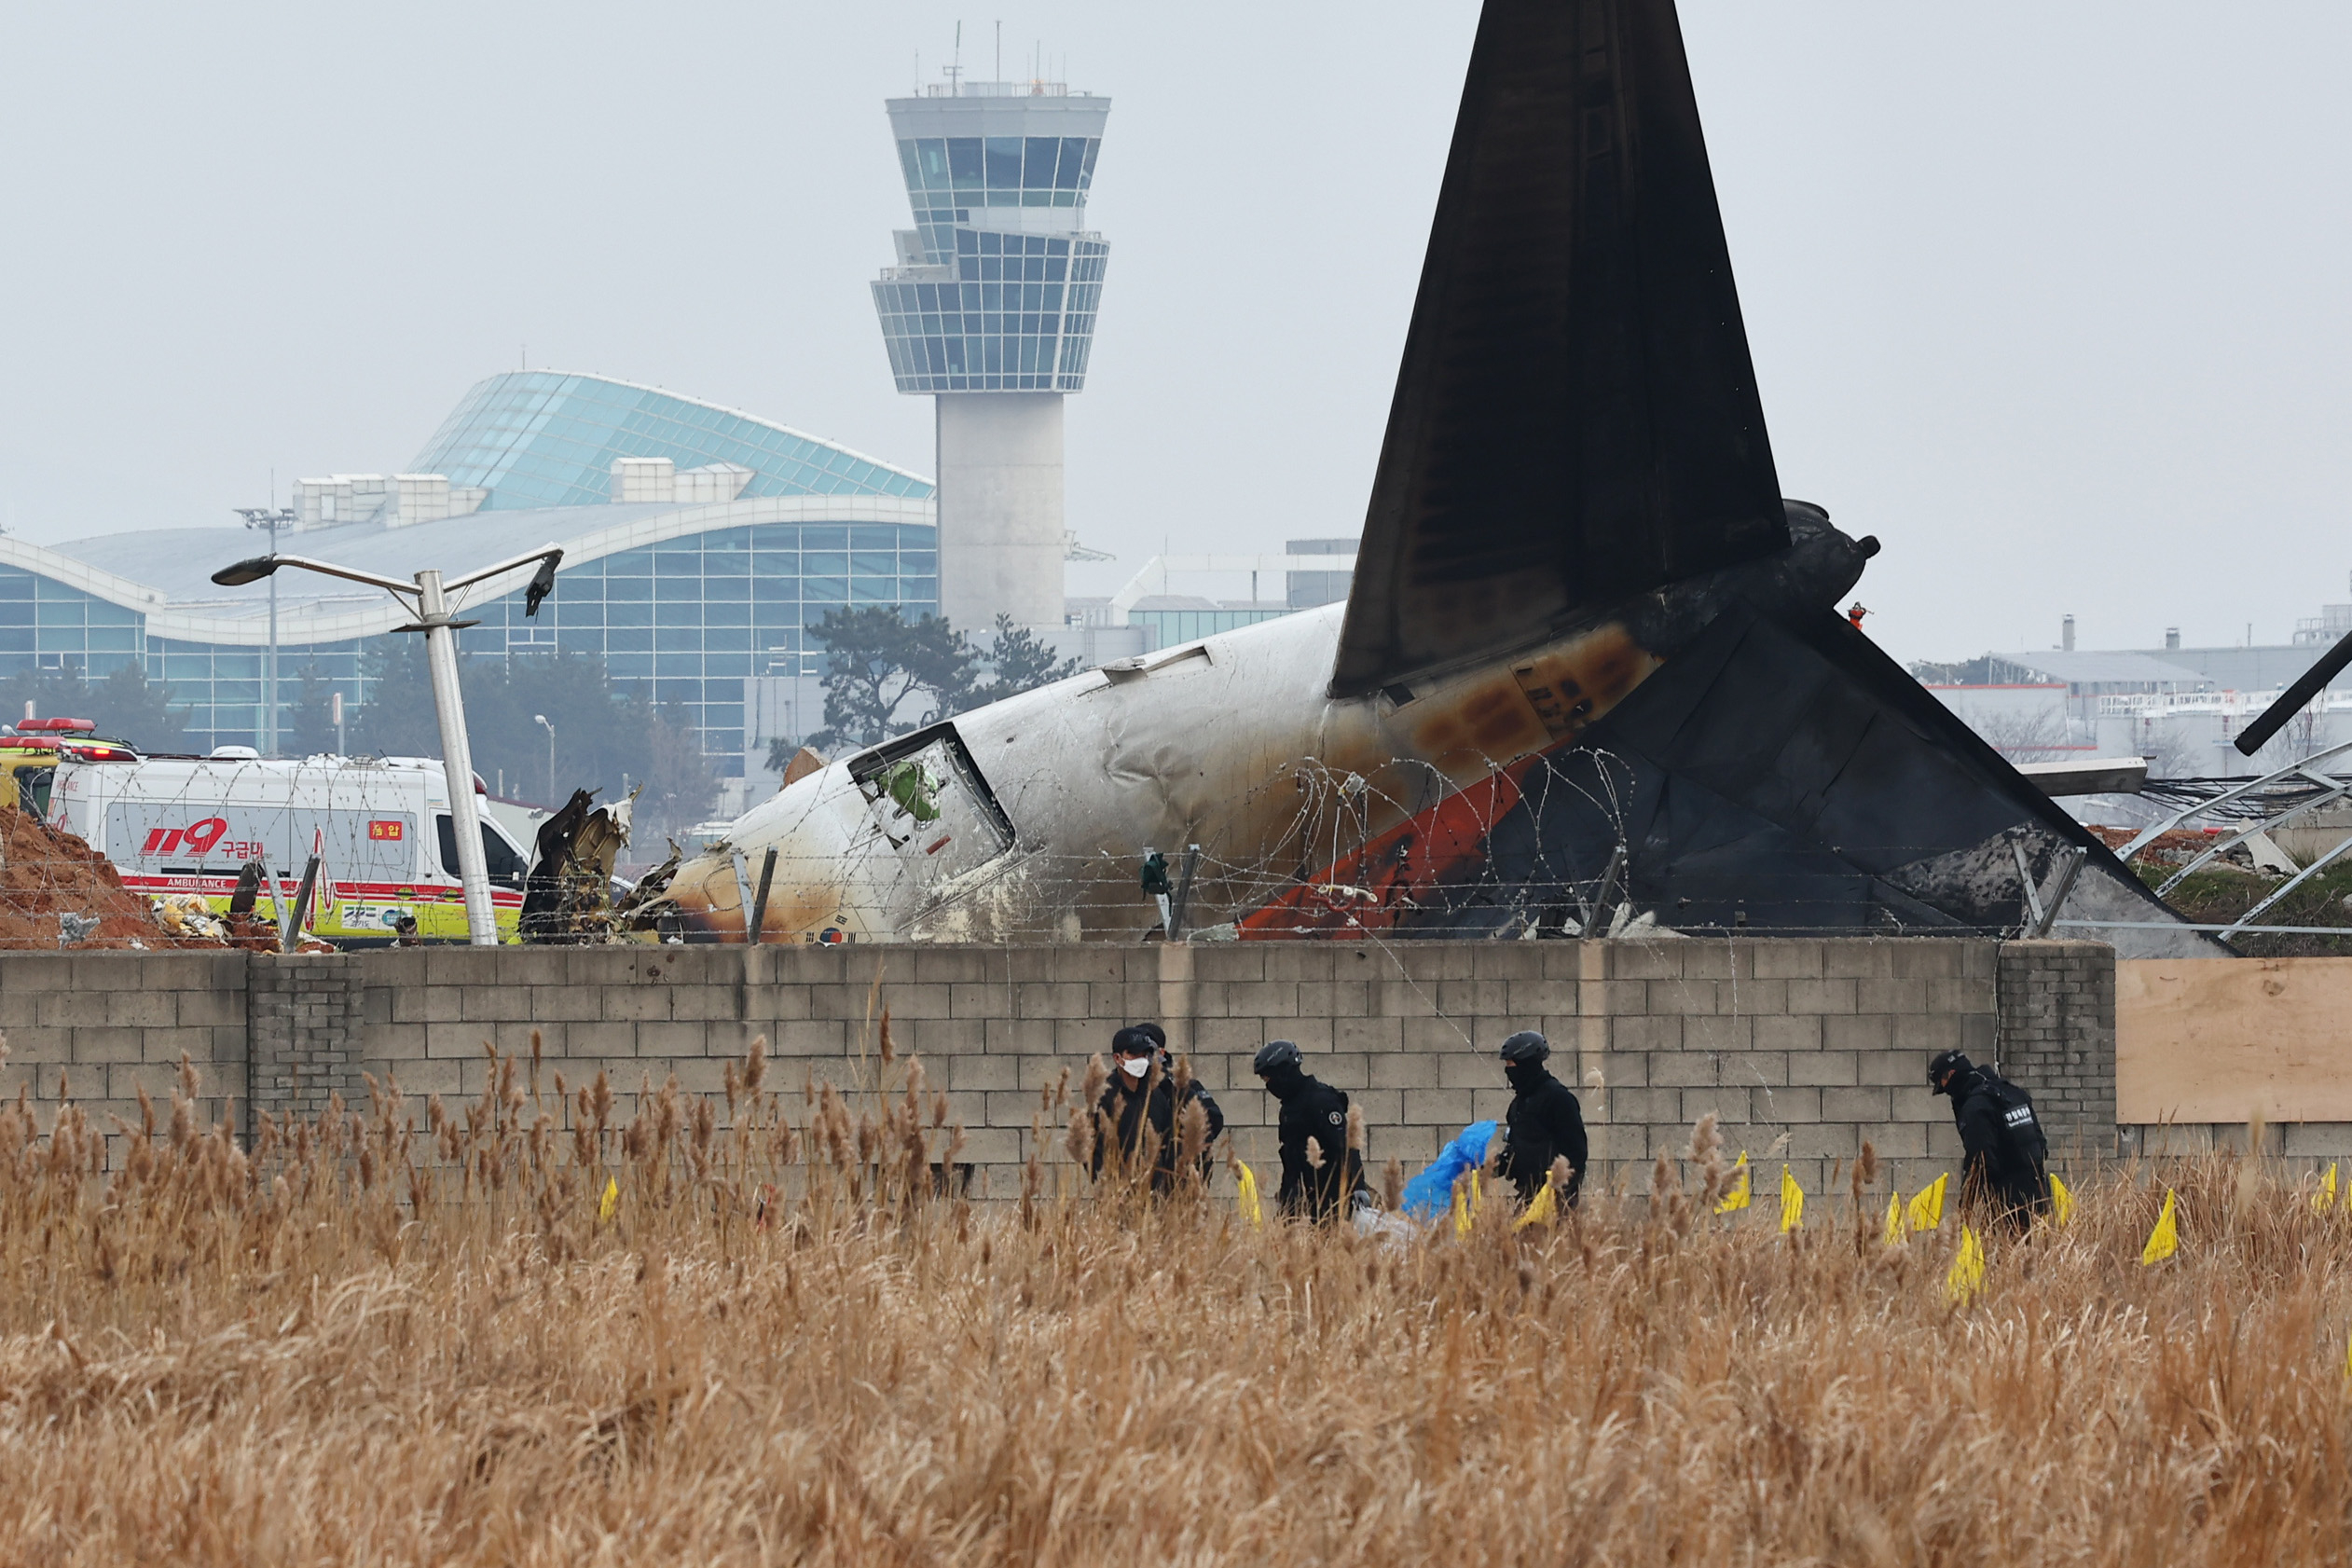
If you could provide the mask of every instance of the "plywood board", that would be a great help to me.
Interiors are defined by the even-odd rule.
[[[2272,1122],[2352,1121],[2352,957],[2223,960],[2127,959],[2117,963],[2116,1011],[2117,1117],[2123,1124],[2243,1122],[2256,1113]]]

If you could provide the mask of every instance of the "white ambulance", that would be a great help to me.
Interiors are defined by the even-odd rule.
[[[115,865],[126,887],[143,894],[198,892],[224,912],[244,865],[258,859],[268,869],[260,908],[270,909],[269,886],[290,911],[308,859],[316,854],[322,862],[308,929],[331,942],[389,942],[404,916],[414,917],[421,940],[465,941],[467,928],[442,763],[422,758],[259,760],[248,748],[222,748],[207,758],[153,758],[131,763],[61,763],[51,794],[50,822],[82,838]],[[485,813],[480,826],[500,940],[515,942],[530,856]]]

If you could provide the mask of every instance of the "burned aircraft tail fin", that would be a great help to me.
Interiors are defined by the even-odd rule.
[[[1786,545],[1781,501],[1673,0],[1487,0],[1471,61],[1374,488],[1331,685],[1340,697],[1535,643],[1591,608]]]

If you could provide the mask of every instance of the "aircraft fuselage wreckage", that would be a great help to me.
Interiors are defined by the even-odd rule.
[[[1160,651],[997,703],[836,762],[789,785],[638,902],[638,917],[708,940],[746,941],[769,849],[777,851],[761,939],[896,942],[1135,938],[1162,922],[1137,878],[1147,850],[1200,858],[1182,886],[1181,930],[1231,927],[1243,938],[1570,935],[1660,928],[1687,932],[1953,934],[2047,929],[2055,916],[2104,921],[2131,956],[2221,956],[2229,950],[2187,928],[2098,843],[1837,613],[1877,543],[1841,533],[1820,508],[1781,498],[1674,7],[1669,0],[1488,0],[1475,45],[1348,602]]]

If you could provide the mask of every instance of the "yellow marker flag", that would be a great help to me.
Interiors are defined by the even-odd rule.
[[[1955,1304],[1964,1304],[1981,1289],[1986,1269],[1982,1246],[1972,1229],[1963,1224],[1959,1252],[1946,1278],[1946,1288],[1947,1300]]]
[[[1451,1216],[1454,1233],[1459,1237],[1468,1235],[1473,1222],[1468,1198],[1471,1176],[1457,1179],[1451,1192]]]
[[[1261,1228],[1263,1221],[1262,1207],[1254,1173],[1246,1163],[1236,1160],[1237,1178],[1237,1207],[1242,1215],[1253,1228]]]
[[[1801,1228],[1805,1199],[1804,1190],[1792,1175],[1789,1166],[1784,1163],[1781,1186],[1781,1231],[1785,1233]]]
[[[1751,1175],[1747,1154],[1743,1150],[1739,1156],[1734,1168],[1736,1180],[1715,1205],[1714,1212],[1719,1215],[1744,1209],[1750,1206],[1752,1198]]]
[[[619,1196],[616,1178],[608,1177],[608,1185],[602,1195],[598,1207],[598,1218],[600,1222],[608,1222],[612,1218],[617,1207]]]
[[[2144,1268],[2175,1256],[2179,1244],[2176,1218],[2176,1202],[2174,1190],[2167,1189],[2160,1215],[2144,1247],[2140,1261]]]
[[[2075,1205],[2073,1195],[2061,1179],[2054,1174],[2049,1178],[2052,1199],[2052,1217],[2059,1227],[2064,1228],[2070,1224]]]
[[[1906,1212],[1906,1225],[1913,1233],[1939,1229],[1948,1180],[1948,1173],[1945,1173],[1912,1199]]]
[[[1513,1225],[1514,1230],[1523,1229],[1532,1224],[1551,1224],[1556,1217],[1557,1208],[1554,1186],[1547,1179],[1537,1197]]]
[[[2335,1205],[2338,1190],[2338,1165],[2332,1162],[2325,1173],[2320,1188],[2312,1200],[2312,1208],[2315,1213],[2324,1213]]]
[[[1884,1221],[1882,1240],[1884,1245],[1893,1245],[1903,1241],[1906,1235],[1899,1194],[1891,1191],[1889,1203]]]

